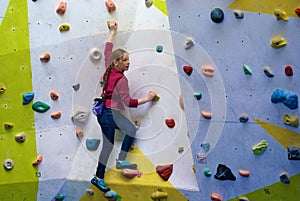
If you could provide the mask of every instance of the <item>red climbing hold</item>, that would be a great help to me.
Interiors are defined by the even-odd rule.
[[[293,70],[291,66],[286,66],[285,68],[285,72],[286,76],[293,76]]]
[[[295,12],[300,18],[300,8],[296,8],[295,11]]]
[[[52,100],[57,100],[59,98],[59,94],[55,91],[51,90],[53,91],[50,91],[50,96]]]
[[[189,76],[192,74],[193,68],[190,66],[184,66],[183,69],[185,73]]]
[[[56,10],[56,11],[58,14],[63,15],[65,13],[66,9],[66,4],[68,3],[61,1],[59,4],[59,5]]]
[[[115,3],[111,0],[106,0],[106,6],[109,13],[115,11],[116,7]]]
[[[57,112],[55,112],[51,113],[51,118],[55,119],[59,119],[61,116],[61,112],[59,111]]]
[[[171,128],[175,127],[175,123],[174,119],[166,119],[165,122],[168,127]]]
[[[156,167],[156,171],[159,175],[162,178],[166,181],[168,180],[172,173],[173,169],[173,164],[168,164],[170,165],[160,165]]]
[[[43,158],[40,154],[32,164],[34,166],[36,166],[42,162]]]

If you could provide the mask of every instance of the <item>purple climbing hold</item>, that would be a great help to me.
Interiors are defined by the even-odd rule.
[[[27,105],[28,104],[33,100],[34,96],[34,92],[26,92],[28,93],[24,93],[23,96],[23,105]]]
[[[230,168],[229,169],[226,165],[222,164],[219,164],[217,168],[217,172],[214,176],[215,179],[222,180],[230,180],[235,181],[236,179],[236,178],[233,174]]]

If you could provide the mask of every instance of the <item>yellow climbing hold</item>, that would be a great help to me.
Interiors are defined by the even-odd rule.
[[[6,91],[6,85],[5,87],[4,83],[0,83],[0,93],[2,93]]]
[[[65,23],[61,24],[59,27],[59,31],[62,32],[69,31],[70,29],[70,25]]]

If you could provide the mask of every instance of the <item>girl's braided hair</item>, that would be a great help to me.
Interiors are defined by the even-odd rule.
[[[107,67],[105,76],[102,87],[103,87],[104,90],[107,85],[109,76],[111,72],[111,70],[114,66],[115,68],[114,61],[117,61],[122,58],[125,53],[126,53],[128,52],[122,49],[117,49],[113,51],[110,57],[109,66]]]

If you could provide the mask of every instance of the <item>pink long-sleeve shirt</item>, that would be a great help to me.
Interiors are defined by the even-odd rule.
[[[107,84],[105,88],[104,93],[106,99],[105,104],[106,107],[120,110],[124,110],[124,104],[128,107],[137,107],[138,105],[138,99],[132,99],[129,93],[128,81],[126,77],[123,72],[114,68],[112,68],[109,76]],[[113,43],[109,42],[106,42],[104,52],[106,70],[108,68],[113,47]],[[105,72],[103,76],[103,80],[105,79],[106,71]]]

